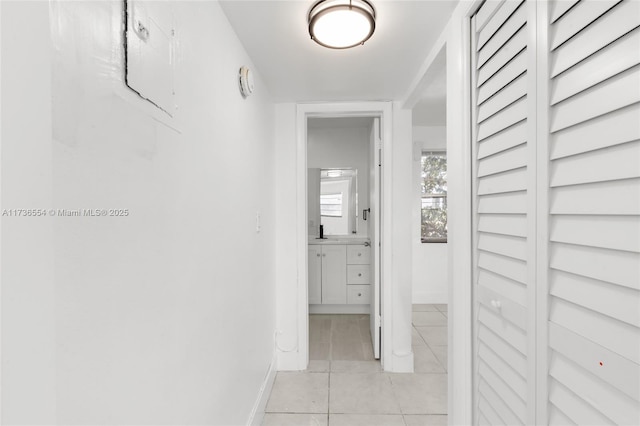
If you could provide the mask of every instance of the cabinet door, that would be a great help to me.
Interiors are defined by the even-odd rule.
[[[342,245],[326,245],[322,247],[322,304],[347,304],[346,268],[346,246]]]
[[[320,246],[309,245],[308,248],[308,304],[321,304],[322,302],[321,296],[322,292],[321,283],[322,270],[321,268],[322,260],[321,256],[322,252]]]

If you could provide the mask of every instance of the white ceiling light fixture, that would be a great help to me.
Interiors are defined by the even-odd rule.
[[[317,43],[325,47],[335,49],[345,49],[361,45],[371,37],[375,29],[376,12],[372,4],[366,0],[319,0],[311,9],[308,16],[308,27],[311,38]]]

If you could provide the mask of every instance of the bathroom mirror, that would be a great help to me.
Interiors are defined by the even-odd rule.
[[[357,168],[308,168],[309,235],[319,237],[319,226],[323,225],[324,236],[335,236],[356,234],[358,223],[358,205]]]

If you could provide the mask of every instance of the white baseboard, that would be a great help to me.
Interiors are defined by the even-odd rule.
[[[277,371],[277,361],[276,354],[274,353],[270,366],[259,392],[255,403],[247,423],[247,426],[259,426],[262,424],[266,407],[275,379]]]
[[[405,354],[398,354],[392,353],[393,360],[392,360],[390,368],[385,367],[384,372],[400,373],[414,373],[414,356],[413,351]]]
[[[277,371],[300,371],[306,369],[306,366],[301,366],[302,361],[299,351],[295,351],[293,352],[277,352]]]
[[[432,292],[427,291],[423,292],[414,292],[412,296],[412,304],[448,304],[448,294],[446,288],[443,292],[438,291]]]

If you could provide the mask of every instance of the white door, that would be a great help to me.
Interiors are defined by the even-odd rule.
[[[380,300],[381,276],[380,272],[381,264],[380,250],[381,222],[381,166],[380,155],[381,151],[380,118],[375,118],[372,128],[370,146],[370,177],[369,184],[370,192],[369,196],[370,202],[370,210],[368,217],[369,234],[371,243],[370,274],[371,281],[370,302],[370,328],[375,360],[380,358],[381,332],[381,317]]]
[[[474,276],[473,281],[474,371],[474,424],[535,424],[535,354],[533,342],[535,331],[530,316],[535,310],[530,296],[535,289],[535,216],[530,209],[535,203],[535,162],[531,163],[531,152],[535,152],[535,141],[528,140],[531,123],[527,118],[528,111],[535,106],[535,91],[531,91],[531,78],[535,84],[535,65],[531,71],[530,56],[532,49],[529,38],[530,27],[535,24],[528,22],[528,3],[520,0],[486,1],[472,19],[472,110],[473,244]]]
[[[623,1],[581,1],[574,5],[556,1],[550,3],[548,17],[549,44],[546,48],[548,59],[548,150],[544,163],[548,171],[548,261],[543,265],[548,271],[548,360],[548,424],[640,424],[640,3],[636,0]]]
[[[474,333],[473,408],[474,424],[640,424],[640,0],[556,1],[487,0],[472,18],[472,67],[473,287]]]
[[[322,250],[322,304],[347,304],[346,264],[346,245],[323,245]]]

